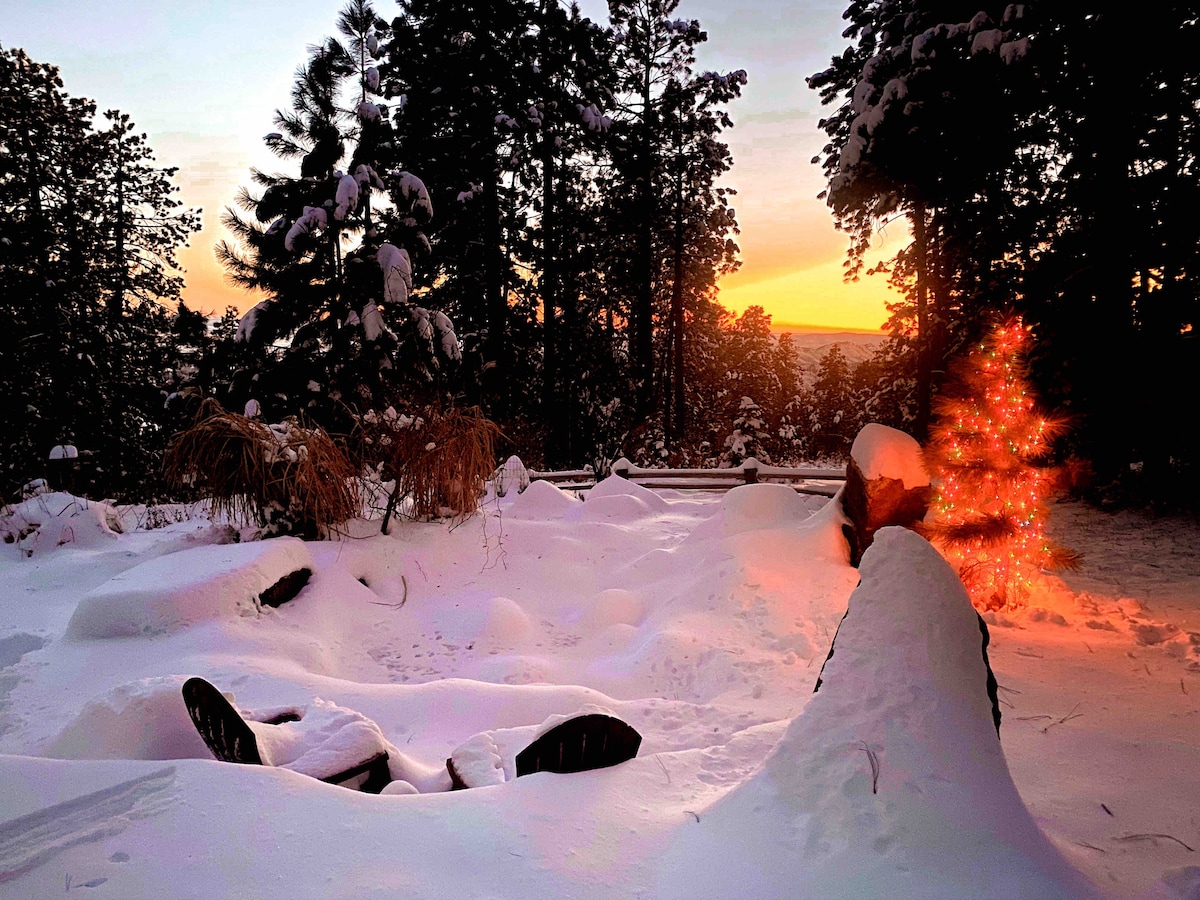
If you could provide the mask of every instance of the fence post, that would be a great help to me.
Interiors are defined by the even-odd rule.
[[[612,464],[612,472],[622,479],[629,479],[630,463],[626,458],[623,457]]]
[[[743,462],[743,471],[746,484],[753,484],[758,482],[758,461],[752,457]]]

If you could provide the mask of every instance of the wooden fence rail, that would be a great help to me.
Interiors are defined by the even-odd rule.
[[[674,469],[642,468],[623,458],[612,464],[612,473],[646,487],[710,490],[727,490],[740,484],[769,483],[787,484],[800,493],[833,496],[845,480],[845,468],[783,467],[765,465],[752,458],[747,459],[741,466],[721,469],[700,468]],[[551,472],[529,471],[530,480],[545,480],[567,489],[587,489],[595,484],[595,475],[591,469]]]

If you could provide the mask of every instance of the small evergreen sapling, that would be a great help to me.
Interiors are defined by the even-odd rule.
[[[999,324],[951,368],[951,376],[937,403],[938,421],[926,450],[926,464],[936,486],[931,518],[922,529],[957,569],[977,608],[988,610],[1012,610],[1025,606],[1035,576],[1040,570],[1074,564],[1076,557],[1055,547],[1045,535],[1046,501],[1051,485],[1051,474],[1040,464],[1050,452],[1052,440],[1061,433],[1064,423],[1039,411],[1029,390],[1025,354],[1030,331],[1017,317]]]

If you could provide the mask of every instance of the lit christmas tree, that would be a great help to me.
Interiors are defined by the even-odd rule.
[[[1051,441],[1063,430],[1063,422],[1039,412],[1029,391],[1025,355],[1030,330],[1016,317],[998,325],[950,369],[950,377],[937,402],[938,423],[925,450],[926,462],[934,483],[933,514],[921,529],[956,567],[977,608],[985,610],[1012,610],[1025,606],[1035,575],[1041,570],[1072,565],[1077,557],[1054,547],[1045,535],[1046,499],[1051,486],[1051,472],[1039,465],[1051,450]]]

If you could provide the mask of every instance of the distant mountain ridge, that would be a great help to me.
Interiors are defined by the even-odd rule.
[[[887,339],[888,335],[856,332],[810,332],[790,334],[790,339],[797,352],[797,358],[803,373],[803,379],[806,385],[811,386],[816,377],[822,359],[834,345],[837,345],[852,370],[862,362],[870,358],[881,344]]]

